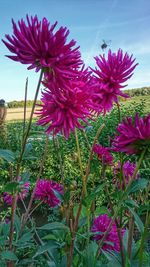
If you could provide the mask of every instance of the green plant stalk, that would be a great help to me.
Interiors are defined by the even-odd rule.
[[[13,197],[12,202],[11,217],[10,231],[9,240],[9,249],[11,252],[12,248],[13,237],[14,231],[14,222],[15,214],[17,203],[17,192]]]
[[[87,145],[89,149],[90,150],[91,150],[91,146],[88,140],[88,138],[86,132],[83,130],[80,131],[82,132],[85,139]]]
[[[134,225],[134,217],[131,213],[131,216],[129,220],[129,229],[128,238],[128,242],[127,246],[128,256],[129,260],[131,260],[132,252],[132,243],[133,239]]]
[[[36,240],[35,238],[35,242],[38,244],[38,242],[39,242],[40,245],[43,245],[44,244],[39,235],[35,227],[34,230],[35,234],[37,238],[38,239]],[[23,199],[21,198],[20,198],[25,210],[26,212],[27,210],[27,208]],[[51,257],[50,257],[48,252],[46,252],[44,253],[48,260],[51,260]],[[31,223],[32,226],[32,218],[30,217],[30,213],[28,216]],[[38,241],[37,243],[37,241],[38,240]]]
[[[42,201],[40,201],[30,212],[28,215],[29,218],[35,210],[44,202]]]
[[[148,211],[147,209],[147,211],[145,223],[144,232],[142,236],[140,247],[139,252],[139,267],[142,267],[143,266],[142,262],[143,264],[143,252],[145,240],[148,232],[148,228],[150,224],[150,213]]]
[[[120,245],[120,250],[122,263],[122,267],[125,267],[125,258],[123,246],[123,242],[121,232],[120,226],[117,219],[115,219],[115,224],[116,222],[118,236]],[[106,196],[107,196],[110,207],[114,215],[114,211],[113,204],[109,195],[109,193],[107,185],[106,184],[105,190]],[[121,222],[121,217],[120,220]]]
[[[120,124],[121,121],[121,111],[119,103],[115,104],[117,105],[118,113],[118,120]]]
[[[16,175],[16,181],[18,178],[20,173],[20,169],[23,156],[27,140],[30,130],[33,116],[36,103],[40,87],[40,86],[42,79],[43,74],[43,70],[41,70],[41,71],[37,87],[35,94],[34,100],[30,116],[28,127],[25,135],[23,139],[23,142],[20,156],[17,164]],[[15,194],[13,198],[12,209],[11,215],[10,232],[9,245],[9,249],[12,250],[12,246],[14,231],[14,221],[16,209],[17,199],[17,194]],[[11,262],[10,263],[11,265]]]
[[[103,237],[99,243],[99,245],[96,255],[96,257],[97,259],[100,253],[100,249],[102,246],[104,242],[104,241],[108,234],[116,218],[117,217],[121,207],[124,201],[125,200],[129,189],[136,176],[141,164],[145,154],[146,150],[146,148],[142,153],[140,157],[137,165],[136,166],[135,170],[131,179],[126,188],[126,189],[123,194],[122,198],[118,204],[118,208],[114,212],[114,214],[110,223],[108,227],[106,232],[104,233]]]
[[[122,153],[119,153],[120,163],[120,183],[123,182],[124,189],[126,187],[125,178],[123,174],[123,158]],[[119,103],[115,104],[117,105],[118,113],[118,120],[120,124],[121,121],[121,109]]]
[[[20,232],[21,230],[21,234],[25,223],[27,222],[30,210],[31,209],[34,198],[36,187],[34,187],[34,188],[31,195],[29,203],[24,216],[21,227],[21,228]],[[37,183],[41,177],[41,176],[43,169],[44,163],[47,155],[48,145],[48,137],[46,137],[46,140],[44,150],[43,156],[41,161],[39,173],[36,181]]]
[[[82,194],[80,203],[78,208],[77,213],[73,227],[74,229],[74,234],[72,238],[72,241],[70,247],[70,251],[69,258],[67,263],[67,267],[71,267],[73,255],[74,248],[74,244],[76,233],[78,226],[80,216],[82,209],[82,201],[85,195],[83,194],[85,193],[84,190],[86,189],[82,188]],[[93,158],[93,148],[97,141],[97,140],[105,125],[103,123],[100,128],[98,130],[94,139],[94,140],[93,144],[91,148],[89,157],[86,169],[86,172],[84,178],[85,183],[87,183],[87,181],[90,171],[90,165]],[[82,167],[82,164],[81,165]]]
[[[75,136],[76,142],[77,152],[79,165],[82,178],[82,183],[84,195],[87,195],[87,192],[85,179],[83,170],[81,157],[81,153],[80,149],[78,135],[76,127],[75,130]]]
[[[42,79],[44,71],[42,69],[41,71],[37,87],[35,94],[35,95],[32,108],[29,121],[28,125],[27,130],[24,136],[23,141],[21,152],[18,162],[19,165],[21,163],[25,148],[28,136],[29,136],[29,134],[32,122],[34,112],[37,99],[39,92]]]
[[[87,180],[90,172],[90,168],[91,162],[93,158],[93,148],[96,143],[98,138],[102,131],[105,125],[103,123],[100,128],[98,130],[95,136],[92,147],[91,148],[89,157],[86,169],[85,176],[85,180],[87,184]],[[76,217],[74,225],[75,231],[77,230],[78,224],[79,219],[81,211],[82,211],[82,200],[84,197],[84,192],[82,189],[82,197],[78,208]]]
[[[61,181],[64,186],[64,181],[65,177],[64,172],[63,160],[61,155],[60,148],[59,140],[56,136],[53,141],[55,146],[56,146],[56,152],[58,156],[60,168]]]
[[[23,136],[24,138],[25,130],[26,118],[26,114],[27,102],[27,98],[28,84],[28,78],[26,79],[25,90],[24,105],[24,112],[23,127]]]

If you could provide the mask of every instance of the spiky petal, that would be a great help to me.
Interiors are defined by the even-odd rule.
[[[57,206],[61,203],[60,199],[56,196],[55,191],[60,194],[63,194],[63,186],[60,184],[52,180],[47,180],[41,179],[36,183],[35,194],[35,199],[42,201],[47,204],[51,207],[53,207]]]
[[[73,40],[67,43],[67,39],[69,34],[69,30],[65,27],[61,27],[56,31],[54,33],[57,23],[56,21],[52,26],[45,17],[40,22],[37,16],[31,17],[27,15],[26,17],[27,21],[26,23],[22,18],[19,22],[18,20],[18,26],[12,19],[13,29],[13,35],[5,35],[7,41],[3,40],[2,41],[13,55],[8,55],[9,58],[20,63],[29,65],[28,69],[32,69],[34,68],[38,71],[42,68],[51,73],[58,76],[69,77],[76,74],[73,73],[82,63],[80,54],[79,47],[75,47],[76,42]]]
[[[150,115],[149,113],[146,117],[140,118],[138,113],[137,113],[134,120],[130,117],[125,118],[122,123],[121,122],[117,128],[117,132],[115,137],[112,143],[113,151],[120,152],[124,152],[128,154],[137,154],[141,153],[144,149],[147,150],[150,148]]]
[[[121,167],[120,161],[119,160],[114,168],[114,177],[113,181],[117,186],[119,188],[124,189],[126,184],[127,186],[134,173],[136,168],[136,164],[129,161],[129,160],[124,162],[122,168]],[[140,178],[139,177],[139,173],[138,172],[135,178],[136,179]],[[120,175],[120,173],[122,170],[122,175]],[[125,181],[125,186],[124,184]],[[123,174],[123,178],[122,176]]]
[[[107,214],[104,214],[99,216],[94,219],[93,224],[91,230],[93,233],[98,232],[100,232],[95,234],[94,233],[93,238],[94,240],[99,241],[103,238],[104,234],[108,228],[109,225],[111,221],[111,217],[110,219]],[[106,251],[111,251],[109,250],[116,251],[120,251],[120,244],[118,236],[116,224],[114,223],[113,223],[111,228],[107,236],[106,237],[102,246],[102,249]],[[122,237],[125,231],[123,228],[121,231]]]
[[[113,53],[110,49],[108,52],[108,56],[106,60],[105,55],[102,56],[102,55],[95,57],[97,68],[93,71],[95,74],[95,88],[93,94],[93,100],[97,106],[99,110],[99,114],[103,110],[104,114],[112,109],[114,101],[116,103],[120,102],[119,101],[118,97],[123,97],[127,98],[129,96],[126,94],[119,90],[127,85],[122,85],[133,75],[133,71],[137,65],[138,64],[134,64],[135,60],[132,55],[130,57],[127,53],[123,54],[123,52],[120,48],[117,53]]]
[[[83,128],[81,121],[88,124],[87,118],[93,119],[91,112],[93,109],[93,103],[91,97],[91,92],[89,87],[87,81],[84,81],[79,75],[78,79],[70,80],[66,80],[65,83],[60,86],[56,83],[50,83],[48,88],[43,91],[41,101],[42,99],[42,103],[41,108],[37,113],[39,117],[38,124],[43,125],[49,125],[46,131],[48,134],[52,132],[55,134],[59,133],[63,134],[67,139],[72,131],[73,133],[76,128]]]
[[[103,164],[108,165],[113,165],[113,157],[109,151],[107,147],[103,147],[102,145],[98,144],[96,144],[93,148],[94,153],[95,153],[97,154],[99,159],[100,159]]]

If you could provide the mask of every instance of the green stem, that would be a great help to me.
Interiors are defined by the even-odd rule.
[[[82,182],[83,190],[85,197],[87,195],[87,191],[86,186],[85,177],[83,171],[82,163],[81,158],[81,153],[80,149],[78,136],[77,131],[77,129],[75,129],[75,138],[76,140],[77,152],[79,164],[82,177]]]
[[[27,97],[28,83],[28,78],[26,79],[25,90],[24,104],[24,113],[23,126],[23,139],[24,137],[25,129],[26,119],[26,115],[27,101]]]
[[[35,210],[44,202],[42,201],[40,201],[31,211],[28,215],[29,218]]]
[[[26,210],[26,212],[24,216],[24,219],[23,219],[20,232],[21,232],[20,235],[22,232],[23,228],[25,223],[27,222],[29,214],[34,198],[36,187],[37,186],[35,186],[32,192],[28,206]],[[41,176],[43,169],[44,163],[47,155],[48,145],[48,137],[46,137],[46,140],[44,150],[43,156],[41,161],[39,173],[37,178],[36,183],[38,182],[41,177]]]
[[[44,71],[43,73],[43,70],[41,70],[41,71],[37,87],[35,94],[35,95],[32,108],[29,121],[28,125],[27,130],[24,136],[23,141],[21,152],[18,162],[19,165],[21,163],[25,148],[28,136],[29,136],[29,134],[32,122],[34,112],[37,99],[40,88],[41,83]]]
[[[110,223],[108,227],[106,232],[104,233],[103,237],[100,242],[99,245],[99,247],[96,254],[96,257],[98,257],[100,253],[100,250],[110,230],[114,222],[117,217],[121,207],[123,203],[127,196],[127,194],[131,186],[131,185],[135,178],[139,169],[145,154],[146,150],[146,148],[142,153],[140,157],[137,166],[136,164],[136,168],[130,181],[127,186],[125,191],[124,192],[122,196],[122,198],[118,204],[118,208],[114,212],[114,214]]]
[[[139,267],[142,267],[143,266],[142,262],[143,264],[143,253],[145,240],[148,233],[148,228],[150,224],[150,213],[148,211],[147,209],[147,211],[145,223],[144,232],[142,236],[140,247],[139,254]]]
[[[131,260],[132,252],[132,243],[133,239],[134,227],[134,217],[131,213],[131,216],[129,220],[129,226],[128,239],[128,243],[127,247],[128,255],[129,260]]]
[[[90,150],[90,153],[86,169],[85,177],[84,175],[83,179],[83,183],[84,185],[82,189],[82,194],[79,206],[77,212],[77,213],[73,227],[74,229],[74,234],[72,238],[72,241],[70,247],[70,252],[67,264],[67,267],[71,267],[73,255],[74,248],[74,244],[76,233],[78,226],[80,216],[82,209],[82,201],[85,196],[86,192],[86,190],[85,190],[87,182],[88,177],[90,172],[90,168],[91,162],[93,158],[93,148],[96,143],[99,136],[105,125],[103,123],[102,125],[98,130],[94,139],[93,145],[92,146]],[[75,134],[77,146],[77,148],[80,152],[79,146],[78,138],[76,130],[75,129]],[[80,154],[81,153],[79,152],[78,156],[80,159],[81,169],[82,167],[82,166]],[[82,172],[83,174],[83,171]],[[85,185],[85,188],[84,187]]]
[[[28,127],[25,135],[23,139],[23,142],[21,151],[20,156],[18,160],[16,172],[16,180],[18,180],[18,176],[19,178],[21,164],[24,152],[27,140],[30,130],[33,116],[36,103],[40,87],[40,86],[42,79],[43,74],[43,70],[41,70],[41,71],[37,87],[33,104],[30,116]],[[10,232],[9,247],[11,251],[12,249],[12,244],[14,232],[14,221],[16,209],[17,198],[17,194],[15,194],[13,198],[12,208],[11,219]]]

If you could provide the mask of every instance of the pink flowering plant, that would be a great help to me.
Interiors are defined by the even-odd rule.
[[[142,177],[141,170],[148,160],[150,148],[150,113],[142,117],[137,113],[132,116],[124,116],[120,99],[130,97],[122,90],[138,65],[134,57],[121,49],[116,52],[110,50],[104,54],[95,57],[96,67],[84,66],[79,47],[74,40],[68,41],[69,31],[66,27],[57,28],[57,21],[53,25],[45,18],[39,20],[37,16],[27,16],[26,21],[22,19],[16,23],[12,19],[13,35],[6,35],[2,41],[11,54],[6,56],[11,60],[28,65],[28,70],[35,69],[36,73],[40,72],[29,122],[24,119],[20,150],[0,149],[0,156],[3,166],[9,170],[8,182],[2,184],[1,193],[2,208],[8,210],[2,218],[0,226],[1,239],[0,246],[0,265],[9,267],[18,266],[42,266],[41,258],[46,266],[62,267],[105,266],[131,266],[148,267],[148,252],[144,249],[147,239],[150,215],[149,210],[149,180]],[[30,142],[32,138],[33,114],[37,115],[34,135],[39,136],[35,152]],[[100,123],[113,114],[113,124],[118,123],[115,131],[108,133],[107,123]],[[40,104],[36,104],[40,86],[44,86]],[[36,163],[38,157],[38,165],[35,172],[30,170],[30,166]],[[40,151],[40,157],[36,151]]]

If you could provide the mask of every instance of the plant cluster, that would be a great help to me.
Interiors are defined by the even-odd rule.
[[[1,187],[1,204],[7,207],[7,212],[1,214],[0,232],[1,236],[0,245],[0,264],[7,267],[20,266],[41,266],[40,265],[58,267],[79,267],[90,266],[94,267],[129,266],[149,267],[149,256],[146,247],[150,220],[149,205],[149,180],[141,176],[140,171],[143,165],[147,166],[148,162],[150,146],[150,114],[141,117],[140,112],[133,116],[124,116],[119,101],[120,97],[128,98],[129,96],[121,90],[125,86],[125,82],[130,79],[137,65],[134,58],[120,49],[116,53],[109,50],[107,55],[95,56],[96,68],[85,68],[79,49],[74,40],[68,42],[69,30],[65,27],[61,27],[56,31],[57,23],[51,24],[45,17],[40,21],[37,16],[31,17],[27,16],[25,22],[22,18],[17,25],[12,19],[13,29],[13,36],[6,35],[3,42],[12,54],[7,56],[12,60],[29,65],[28,68],[40,73],[30,118],[27,124],[24,118],[22,134],[19,133],[18,149],[15,144],[12,150],[8,148],[0,150],[1,164],[6,168],[9,175],[9,182],[4,183]],[[36,151],[32,153],[31,139],[32,135],[32,119],[35,112],[38,116],[37,129],[34,133],[42,142],[38,144],[41,152],[36,172],[36,180],[34,184],[28,168],[28,164],[33,166],[36,159]],[[48,178],[44,175],[49,167],[48,154],[49,145],[53,143],[53,153],[50,158],[59,162],[55,171]],[[106,114],[111,117],[111,111],[117,124],[115,131],[111,128],[110,137],[104,122]],[[35,218],[35,213],[41,209],[49,216],[40,223],[43,218]],[[36,104],[41,83],[45,88],[42,93],[41,104]],[[76,167],[71,175],[71,161]],[[97,118],[95,133],[93,129]],[[69,143],[71,136],[73,141]],[[103,136],[103,143],[100,137]],[[117,108],[113,110],[115,104]]]

